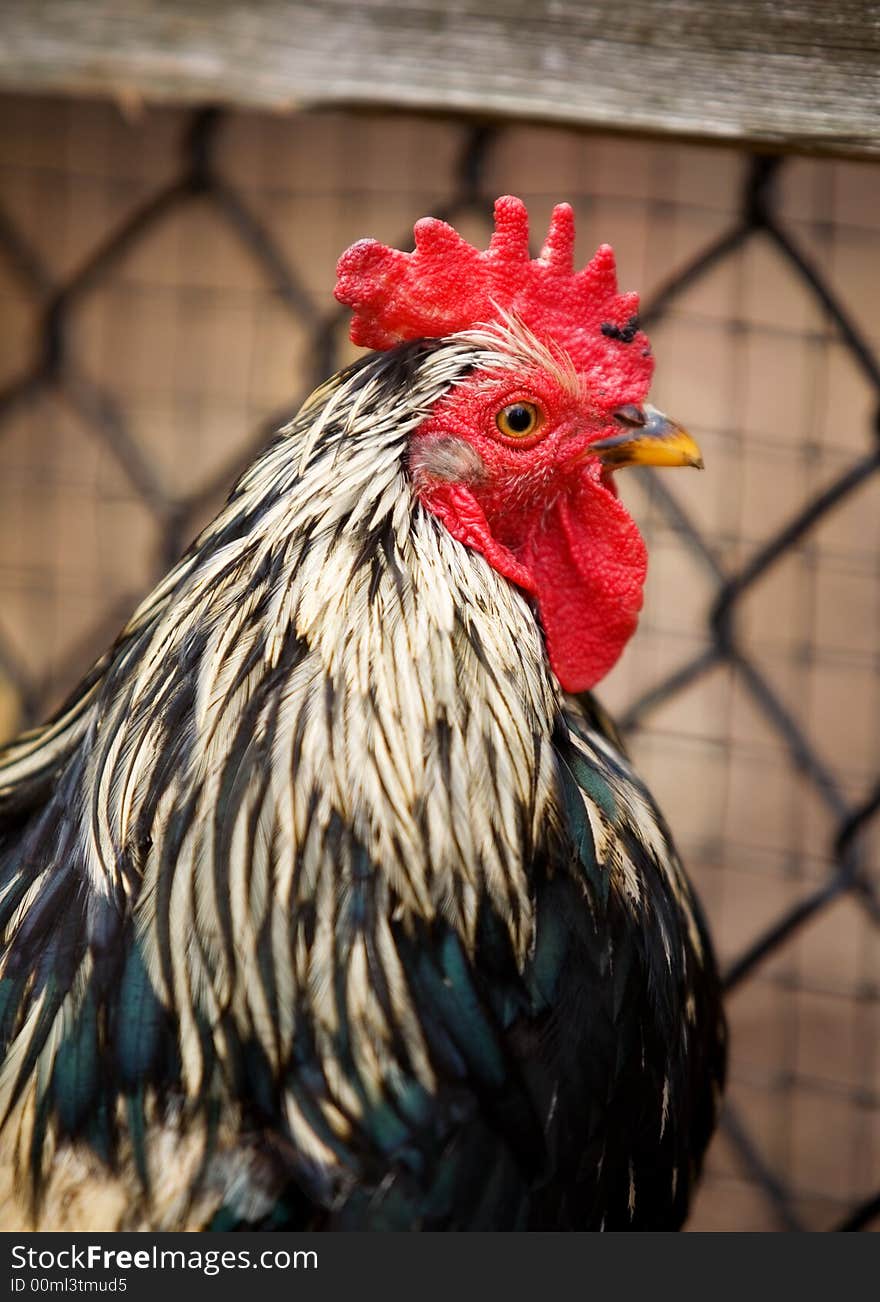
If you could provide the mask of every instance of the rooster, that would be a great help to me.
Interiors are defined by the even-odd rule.
[[[361,240],[340,258],[336,297],[353,309],[352,340],[374,351],[318,389],[237,483],[222,511],[151,594],[53,720],[0,752],[0,1229],[663,1229],[683,1223],[718,1109],[724,1073],[724,1026],[711,944],[666,826],[590,690],[615,662],[636,625],[646,567],[645,545],[616,492],[613,472],[629,464],[701,465],[697,445],[645,400],[653,365],[633,294],[619,294],[609,246],[575,273],[572,209],[558,205],[540,258],[530,259],[525,206],[500,198],[489,248],[479,252],[442,221],[420,220],[411,254]]]

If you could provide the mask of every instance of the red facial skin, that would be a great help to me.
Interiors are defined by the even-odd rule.
[[[620,431],[609,410],[594,406],[584,385],[577,396],[544,369],[474,375],[447,395],[413,437],[410,458],[419,499],[460,542],[482,553],[493,568],[536,599],[551,666],[563,689],[577,693],[591,688],[614,665],[635,628],[641,606],[647,559],[644,542],[597,459],[587,452],[591,443]],[[496,425],[498,412],[515,402],[533,403],[541,413],[541,422],[534,434],[518,439],[503,434]],[[450,478],[449,458],[437,459],[438,473],[434,474],[431,446],[450,439],[464,441],[479,457],[463,456],[463,477]]]

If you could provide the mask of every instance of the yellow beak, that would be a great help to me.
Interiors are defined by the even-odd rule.
[[[640,409],[629,409],[644,415],[644,422],[624,429],[618,434],[592,444],[589,450],[591,454],[597,454],[603,465],[612,470],[634,465],[663,466],[691,466],[702,470],[704,465],[699,445],[686,431],[648,403]]]

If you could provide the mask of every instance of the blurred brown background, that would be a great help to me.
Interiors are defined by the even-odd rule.
[[[556,200],[575,204],[581,260],[603,239],[615,244],[623,288],[639,288],[646,303],[662,283],[742,220],[751,165],[739,149],[641,141],[548,127],[503,126],[483,134],[447,118],[327,111],[285,117],[235,111],[194,127],[190,111],[155,108],[127,116],[112,104],[10,95],[0,97],[0,738],[57,703],[223,496],[239,467],[327,367],[352,355],[331,297],[336,256],[364,234],[399,242],[419,216],[456,207],[456,225],[473,240],[486,240],[490,198],[510,190],[527,200],[538,238]],[[872,450],[872,386],[809,285],[760,231],[680,290],[651,334],[658,363],[653,399],[698,435],[708,469],[654,480],[631,471],[622,487],[650,543],[651,566],[641,630],[599,695],[619,715],[710,646],[708,615],[722,574],[736,572],[799,510]],[[868,884],[834,896],[751,968],[731,995],[733,1128],[716,1140],[691,1228],[752,1230],[831,1227],[880,1187],[880,960],[875,899]],[[631,718],[634,756],[671,823],[727,964],[829,878],[842,819],[796,766],[784,732],[746,670],[724,658]],[[880,476],[856,484],[747,591],[736,611],[739,645],[799,728],[850,808],[867,799],[880,771]],[[775,177],[772,214],[826,278],[868,345],[880,350],[880,165],[791,157]],[[880,838],[867,819],[858,836],[863,882],[876,885]],[[682,530],[677,504],[699,532],[700,546]],[[126,241],[106,246],[147,205]]]

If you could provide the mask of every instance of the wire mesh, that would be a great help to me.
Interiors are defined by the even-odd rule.
[[[291,414],[306,391],[343,362],[345,312],[317,293],[240,186],[227,177],[220,148],[226,117],[208,108],[186,121],[177,171],[116,220],[95,222],[97,236],[60,277],[37,250],[22,222],[0,209],[0,259],[26,303],[38,306],[38,328],[19,365],[0,390],[0,439],[22,412],[49,400],[59,420],[73,418],[107,454],[126,485],[120,501],[135,497],[159,541],[145,567],[141,587],[174,562],[212,502],[273,431]],[[663,325],[680,302],[759,239],[771,247],[822,314],[819,344],[840,346],[872,392],[876,411],[861,450],[847,451],[833,478],[804,495],[772,530],[728,560],[714,538],[660,475],[645,479],[654,517],[672,531],[712,585],[701,644],[626,706],[621,722],[635,736],[669,703],[685,697],[720,667],[745,691],[832,829],[819,876],[793,872],[786,903],[728,957],[725,980],[730,995],[746,986],[843,896],[855,903],[875,936],[880,917],[877,883],[872,873],[869,834],[880,818],[880,778],[857,791],[825,757],[821,741],[776,683],[741,628],[749,597],[794,553],[808,544],[831,513],[848,507],[880,468],[880,360],[870,341],[812,253],[804,250],[779,209],[780,182],[788,165],[784,158],[759,155],[749,161],[733,221],[683,260],[669,279],[654,290],[642,313],[648,327]],[[206,479],[181,494],[168,489],[169,479],[133,428],[132,413],[104,377],[93,374],[77,346],[92,298],[132,252],[193,204],[206,206],[258,268],[277,305],[305,343],[302,390],[259,419],[244,448],[238,443]],[[492,159],[504,145],[505,128],[463,125],[451,184],[434,213],[457,223],[486,223],[491,210]],[[768,1225],[791,1229],[806,1227],[797,1191],[784,1163],[776,1162],[739,1107],[729,1101],[723,1123],[728,1142],[765,1200]],[[41,674],[0,625],[0,677],[12,688],[21,722],[37,721],[57,690],[59,674]],[[67,655],[77,665],[85,648],[99,649],[132,602],[127,593],[98,616]],[[880,1218],[880,1194],[861,1194],[825,1221],[826,1229],[865,1229]],[[784,1099],[791,1098],[799,1083],[790,1055],[775,1084]],[[878,1003],[877,982],[868,974],[851,996],[874,1009]],[[866,1110],[879,1114],[877,1094],[861,1081],[849,1093]],[[782,971],[779,980],[799,988],[791,972]],[[853,710],[870,711],[870,705],[853,697]],[[407,247],[409,231],[399,231],[398,247]],[[739,337],[734,313],[731,347]],[[817,651],[808,645],[802,653],[808,661]]]

